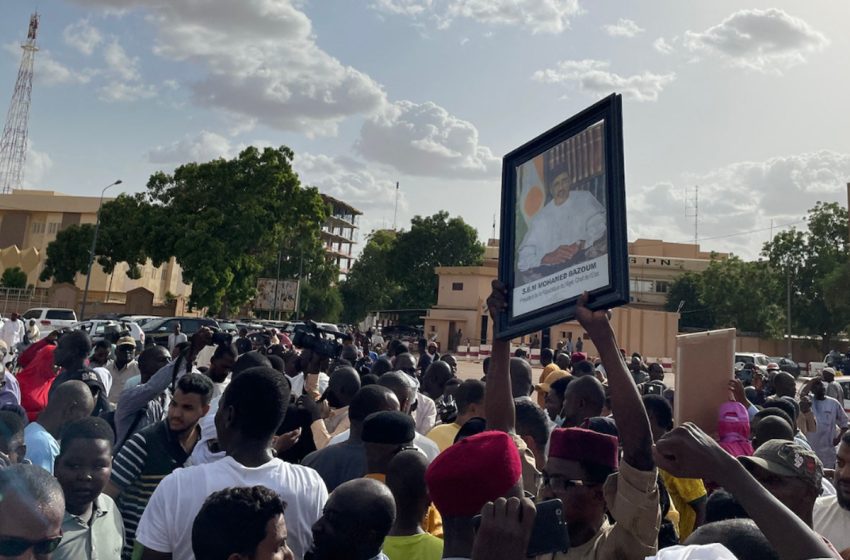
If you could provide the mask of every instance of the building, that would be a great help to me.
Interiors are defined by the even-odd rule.
[[[328,256],[339,268],[341,279],[347,275],[355,258],[353,254],[353,247],[358,241],[359,217],[362,212],[344,202],[325,194],[321,194],[322,198],[330,208],[330,213],[325,223],[322,227],[321,238]]]
[[[667,290],[674,279],[685,272],[705,270],[713,254],[700,251],[697,245],[667,243],[659,240],[639,239],[629,245],[631,304],[613,311],[612,322],[619,341],[629,352],[638,350],[644,357],[669,358],[675,356],[675,338],[678,333],[678,314],[664,312]],[[490,239],[486,247],[484,263],[480,266],[464,267],[439,267],[435,270],[439,278],[437,304],[424,316],[425,337],[436,339],[442,349],[454,350],[459,338],[462,345],[480,346],[490,344],[493,339],[493,330],[485,302],[490,293],[492,280],[498,276],[498,240]],[[558,340],[583,340],[584,350],[594,352],[594,348],[576,321],[549,327],[549,346],[554,347]],[[516,342],[529,344],[533,337],[528,336]]]
[[[725,259],[729,254],[700,251],[699,245],[692,244],[672,243],[651,239],[639,239],[628,244],[630,291],[631,305],[635,307],[658,310],[663,310],[667,300],[667,293],[673,281],[686,272],[703,272],[709,265],[712,258]]]
[[[53,282],[42,282],[38,279],[44,267],[47,246],[62,231],[71,225],[92,224],[96,223],[100,197],[66,195],[50,191],[36,190],[15,190],[8,194],[0,194],[0,266],[4,269],[18,266],[27,274],[28,284],[38,288],[49,288]],[[106,301],[123,298],[126,293],[137,288],[144,288],[153,293],[155,302],[163,302],[172,296],[188,298],[192,288],[183,282],[181,267],[173,259],[157,268],[149,262],[141,267],[142,277],[136,280],[126,277],[127,265],[123,263],[111,274],[106,274],[96,262],[92,268],[89,295],[90,301]],[[78,274],[74,284],[82,290],[85,285],[85,275]]]

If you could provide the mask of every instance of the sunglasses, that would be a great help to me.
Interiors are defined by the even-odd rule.
[[[16,557],[24,554],[27,550],[32,549],[34,553],[42,555],[49,554],[55,551],[62,540],[62,535],[39,541],[32,541],[17,537],[0,537],[0,556],[7,557]]]

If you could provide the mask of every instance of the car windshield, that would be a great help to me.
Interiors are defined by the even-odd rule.
[[[736,357],[736,362],[745,363],[753,363],[754,361],[753,357],[749,356],[745,356],[739,355],[737,356]]]
[[[756,364],[761,365],[765,366],[769,363],[767,358],[763,356],[757,356],[756,359]]]
[[[144,324],[144,330],[148,331],[157,329],[165,323],[168,319],[159,319],[155,320],[152,320]]]

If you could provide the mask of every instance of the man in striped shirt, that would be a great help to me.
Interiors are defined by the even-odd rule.
[[[178,380],[175,392],[170,402],[166,419],[149,426],[130,437],[114,459],[111,477],[105,492],[116,500],[124,521],[126,533],[122,559],[127,560],[131,557],[135,541],[135,531],[150,497],[162,479],[176,469],[183,466],[200,437],[199,421],[208,411],[214,387],[210,379],[202,374],[188,373]]]

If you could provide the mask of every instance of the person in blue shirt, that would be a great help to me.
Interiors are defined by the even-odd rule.
[[[94,399],[89,388],[84,382],[76,380],[69,380],[57,387],[51,392],[47,406],[37,419],[26,426],[24,433],[27,450],[27,459],[34,464],[52,473],[55,459],[59,454],[60,449],[59,442],[63,428],[71,422],[90,416],[94,406]]]

